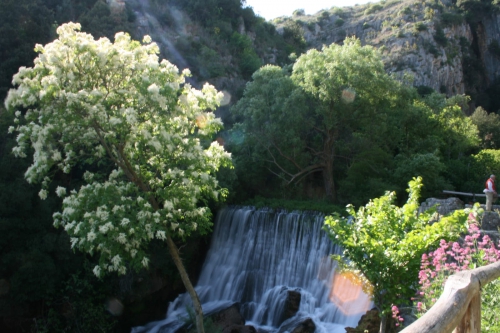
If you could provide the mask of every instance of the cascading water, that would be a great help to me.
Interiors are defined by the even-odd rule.
[[[252,325],[260,331],[271,332],[285,332],[290,325],[306,318],[311,318],[316,326],[316,333],[344,333],[346,325],[355,327],[360,317],[371,305],[370,298],[362,292],[361,286],[336,271],[337,264],[329,258],[330,254],[339,253],[340,249],[334,246],[322,229],[324,216],[320,214],[297,212],[277,212],[247,208],[226,208],[220,212],[217,218],[210,248],[196,288],[205,313],[210,313],[238,302],[247,325]],[[178,297],[169,307],[166,319],[133,329],[132,333],[146,332],[153,333],[157,332],[166,333],[174,332],[183,323],[179,321],[179,317],[186,317],[185,309],[191,305],[189,295],[185,294]],[[296,315],[282,323],[283,313],[288,290],[298,291],[301,295],[300,307]]]

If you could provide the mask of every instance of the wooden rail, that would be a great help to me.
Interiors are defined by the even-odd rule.
[[[479,333],[481,330],[481,287],[494,280],[500,277],[500,261],[489,265],[466,271],[463,271],[450,276],[446,282],[443,293],[436,303],[419,319],[401,331],[401,333]]]

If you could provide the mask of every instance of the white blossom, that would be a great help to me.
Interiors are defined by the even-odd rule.
[[[56,189],[56,193],[58,197],[61,197],[66,195],[66,188],[59,186]]]
[[[38,194],[41,200],[45,200],[46,199],[48,194],[46,190],[45,189],[41,189]]]
[[[121,257],[119,255],[115,255],[111,260],[111,261],[113,264],[114,268],[118,268],[121,262]]]
[[[127,241],[126,234],[124,233],[120,233],[118,237],[117,236],[117,241],[122,244],[125,244]]]
[[[73,237],[71,239],[70,237],[71,244],[71,248],[75,248],[74,247],[77,243],[79,240],[79,238]]]
[[[93,272],[96,277],[100,277],[101,272],[101,268],[97,265],[96,265],[93,270]]]
[[[93,242],[93,241],[96,237],[96,235],[94,231],[90,231],[87,235],[87,239],[89,242]]]
[[[141,262],[143,266],[147,268],[148,267],[149,259],[147,257],[143,257],[142,261]]]
[[[172,202],[168,200],[167,199],[164,203],[164,208],[170,211],[171,209],[172,211],[174,207]]]

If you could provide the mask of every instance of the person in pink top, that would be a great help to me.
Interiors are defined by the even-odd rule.
[[[491,211],[493,202],[497,198],[497,194],[495,184],[495,175],[492,174],[486,182],[485,184],[485,188],[483,192],[486,194],[486,211]]]

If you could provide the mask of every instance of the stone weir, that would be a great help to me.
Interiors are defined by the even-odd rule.
[[[337,263],[329,258],[331,254],[339,253],[340,249],[333,245],[323,230],[324,215],[318,213],[298,212],[282,212],[239,207],[223,209],[217,216],[211,245],[196,288],[205,314],[217,322],[223,333],[265,332],[270,333],[293,332],[344,333],[347,326],[355,326],[360,318],[372,305],[370,299],[355,282],[337,272]],[[170,304],[166,319],[132,329],[133,333],[152,332],[185,332],[186,309],[191,306],[190,297],[186,294],[180,296]]]

